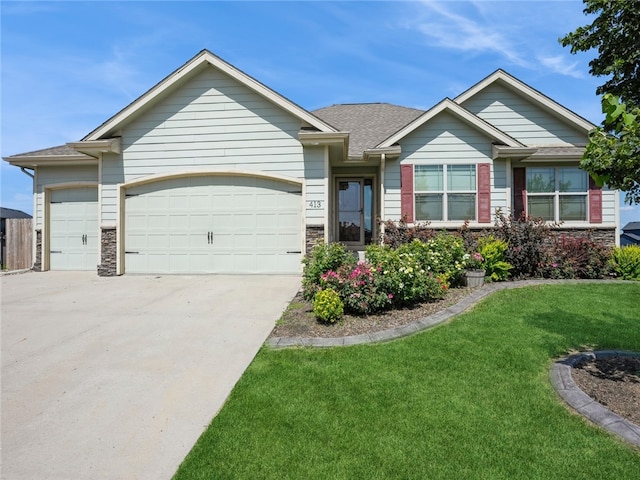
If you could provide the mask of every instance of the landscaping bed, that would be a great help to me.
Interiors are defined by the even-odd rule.
[[[593,399],[613,412],[635,424],[640,426],[640,357],[617,356],[615,357],[598,358],[575,365],[572,371],[572,377],[577,386]]]

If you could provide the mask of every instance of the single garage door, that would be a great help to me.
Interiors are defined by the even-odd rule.
[[[171,274],[214,273],[297,273],[301,272],[302,214],[301,190],[299,186],[269,179],[241,176],[203,176],[170,179],[130,188],[126,191],[125,208],[125,273],[164,273]]]
[[[99,262],[98,219],[98,196],[97,188],[76,188],[51,191],[49,215],[50,235],[49,239],[50,265],[50,270],[95,270]]]

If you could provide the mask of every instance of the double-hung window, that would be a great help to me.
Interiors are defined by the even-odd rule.
[[[529,167],[526,171],[527,207],[529,216],[555,222],[568,221],[587,221],[587,209],[589,184],[587,173],[576,167]]]
[[[476,178],[476,164],[450,165],[444,165],[414,165],[414,172],[415,216],[417,221],[453,221],[476,220],[477,187]]]

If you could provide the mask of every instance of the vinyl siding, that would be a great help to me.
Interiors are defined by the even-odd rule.
[[[615,218],[616,208],[618,201],[618,196],[617,192],[613,190],[603,189],[602,192],[602,220],[603,224],[614,224],[616,219]]]
[[[507,183],[506,166],[505,162],[497,162],[494,166],[491,157],[491,139],[487,137],[474,128],[461,121],[452,115],[445,112],[435,117],[425,125],[408,135],[400,141],[402,152],[400,161],[388,161],[385,167],[385,218],[397,221],[401,219],[400,164],[430,165],[449,164],[468,164],[491,163],[491,200],[492,210],[498,207],[506,207],[507,193],[506,187]]]
[[[305,219],[307,224],[314,225],[323,225],[325,214],[325,191],[328,187],[326,183],[325,176],[324,155],[325,147],[305,147],[304,166],[304,174],[306,186],[305,209]],[[317,208],[315,202],[319,202],[320,208]]]
[[[300,120],[211,66],[205,69],[171,92],[124,127],[122,134],[122,155],[106,155],[103,160],[102,221],[107,224],[116,222],[116,206],[117,184],[152,175],[203,169],[252,171],[269,173],[297,179],[309,178],[307,185],[308,200],[316,200],[324,186],[323,149],[318,148],[307,154],[297,137],[301,126]],[[306,215],[311,219],[325,214],[308,210]]]
[[[85,182],[87,181],[98,182],[98,166],[74,166],[72,167],[37,167],[36,202],[34,218],[34,228],[38,229],[43,227],[42,223],[43,215],[44,191],[45,186],[49,186],[64,183]]]
[[[462,106],[516,139],[526,145],[583,145],[587,143],[587,134],[572,128],[557,117],[506,87],[502,85],[494,83],[464,102]]]

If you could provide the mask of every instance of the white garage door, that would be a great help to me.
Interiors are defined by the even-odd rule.
[[[301,272],[302,228],[300,187],[282,182],[261,178],[238,176],[204,176],[172,179],[127,189],[125,204],[125,273],[297,273]]]
[[[98,217],[98,195],[97,188],[76,188],[51,191],[49,215],[50,235],[49,239],[50,265],[50,270],[95,270],[99,262]]]

